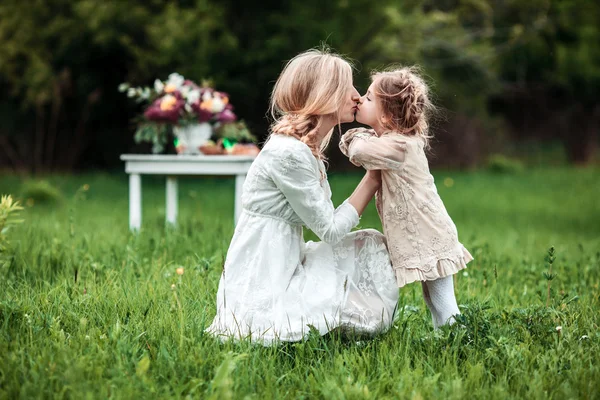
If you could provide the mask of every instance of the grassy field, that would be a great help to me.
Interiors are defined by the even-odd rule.
[[[600,334],[598,330],[600,299],[600,170],[559,168],[533,170],[510,176],[480,172],[436,172],[436,180],[441,195],[458,228],[461,241],[476,257],[467,270],[456,275],[456,292],[463,314],[458,325],[434,332],[417,283],[401,290],[402,312],[391,331],[374,340],[354,342],[334,335],[309,338],[307,342],[268,348],[248,344],[220,343],[202,333],[214,314],[216,287],[233,228],[233,180],[187,179],[180,181],[180,224],[175,230],[164,228],[164,180],[144,177],[143,229],[138,236],[128,231],[127,177],[120,174],[46,178],[64,194],[59,202],[45,203],[25,198],[24,223],[8,233],[12,245],[0,272],[0,398],[275,398],[371,399],[402,398],[422,399],[437,398],[534,398],[600,398]],[[331,175],[335,204],[350,194],[360,175]],[[18,177],[0,177],[0,194],[22,195],[25,189]],[[381,228],[372,203],[361,221],[361,227]],[[551,245],[556,249],[551,282],[547,253]],[[175,271],[183,266],[183,276]]]

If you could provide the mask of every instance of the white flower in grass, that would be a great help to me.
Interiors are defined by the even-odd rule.
[[[562,326],[558,326],[555,328],[557,333],[560,334],[561,334],[562,330]]]
[[[587,335],[582,335],[579,340],[589,340],[589,336]]]

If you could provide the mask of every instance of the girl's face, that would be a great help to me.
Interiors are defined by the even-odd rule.
[[[360,98],[360,104],[356,113],[356,121],[371,127],[378,133],[382,130],[381,121],[382,114],[380,100],[375,96],[373,88],[375,83],[373,82],[369,87],[365,95]]]
[[[351,85],[347,91],[346,101],[342,107],[340,111],[339,119],[341,123],[346,123],[354,121],[356,111],[358,110],[357,104],[360,100],[360,95],[356,89]]]

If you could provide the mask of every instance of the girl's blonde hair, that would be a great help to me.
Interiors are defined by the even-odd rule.
[[[297,55],[286,64],[273,89],[270,102],[270,112],[274,120],[271,129],[272,134],[279,134],[291,136],[299,139],[308,146],[315,157],[323,159],[323,153],[329,142],[333,129],[327,134],[319,144],[318,130],[321,125],[323,116],[332,115],[338,119],[338,126],[340,122],[338,111],[347,102],[348,89],[352,84],[352,66],[340,56],[325,50],[312,49]]]
[[[382,124],[384,128],[407,135],[419,135],[424,141],[427,148],[431,137],[428,131],[430,114],[436,109],[430,100],[428,86],[419,74],[418,68],[413,66],[393,69],[380,72],[373,72],[371,76],[373,82],[374,94],[379,99],[383,115],[389,118]]]

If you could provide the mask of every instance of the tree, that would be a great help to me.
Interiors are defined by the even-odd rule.
[[[132,113],[123,96],[117,92],[117,85],[123,81],[144,82],[169,73],[175,65],[181,73],[201,77],[217,68],[206,60],[219,50],[227,51],[233,48],[234,39],[224,27],[221,8],[200,0],[185,6],[155,1],[106,2],[98,0],[39,0],[27,5],[15,0],[8,0],[0,5],[0,88],[12,95],[0,99],[0,112],[3,118],[12,121],[0,131],[0,151],[5,153],[15,168],[27,167],[37,171],[53,168],[69,169],[75,166],[92,142],[94,149],[126,148],[132,140],[122,134]],[[95,164],[104,163],[102,152],[88,151],[88,155],[97,157]]]
[[[565,144],[570,161],[577,163],[586,163],[590,161],[596,149],[600,131],[600,47],[600,3],[582,0],[536,0],[531,2],[494,2],[495,24],[508,26],[509,46],[503,56],[498,58],[500,75],[503,85],[498,95],[501,111],[520,136],[537,136],[543,139],[558,138]]]
[[[485,143],[507,123],[515,137],[561,138],[566,144],[573,161],[587,161],[597,140],[600,115],[597,95],[600,88],[599,3],[582,0],[533,0],[528,2],[491,0],[380,0],[375,7],[371,0],[303,0],[248,0],[242,8],[237,1],[182,0],[167,2],[156,0],[107,1],[99,0],[5,0],[0,3],[0,161],[0,166],[39,171],[89,165],[104,167],[118,165],[118,155],[132,147],[133,128],[130,121],[138,110],[116,88],[123,80],[142,86],[176,71],[196,81],[211,79],[219,89],[228,92],[237,112],[257,136],[265,138],[270,120],[265,118],[270,92],[284,62],[303,50],[325,44],[356,61],[356,87],[363,91],[368,85],[370,71],[392,64],[419,64],[432,85],[436,102],[446,115],[437,126],[440,142],[436,151],[441,159],[454,155],[458,165],[473,165]]]

